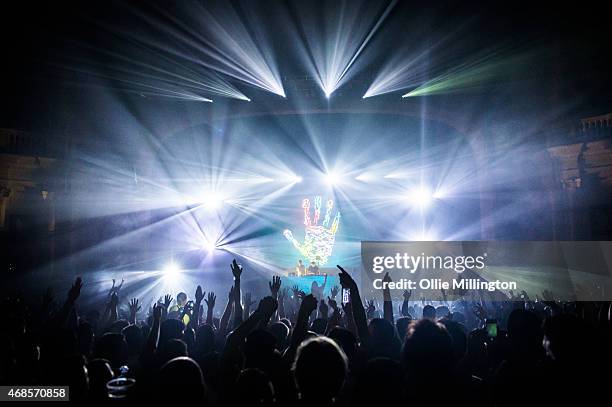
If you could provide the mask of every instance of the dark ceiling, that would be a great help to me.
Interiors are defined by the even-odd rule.
[[[517,112],[549,109],[551,100],[560,105],[568,103],[572,106],[564,110],[573,119],[586,115],[604,113],[612,109],[612,92],[609,76],[612,66],[608,60],[610,32],[608,15],[595,3],[581,2],[579,8],[560,1],[535,7],[535,2],[481,2],[449,1],[420,3],[400,1],[386,22],[385,32],[399,44],[410,40],[416,31],[434,38],[448,32],[470,20],[470,25],[461,35],[459,50],[464,49],[468,52],[511,41],[528,41],[547,51],[533,67],[535,74],[526,79],[519,76],[503,89],[493,89],[488,92],[507,94],[510,102],[500,101],[499,105],[518,107]],[[1,83],[3,108],[0,114],[0,126],[43,132],[61,131],[81,111],[95,110],[95,104],[89,103],[96,98],[98,90],[80,87],[78,82],[87,81],[86,77],[66,73],[49,62],[68,55],[75,56],[75,43],[95,48],[113,49],[117,44],[117,38],[99,27],[101,22],[128,29],[134,22],[123,11],[126,2],[108,1],[78,2],[27,2],[10,5],[3,1],[0,38],[3,52]],[[285,15],[296,17],[294,4],[284,1],[250,1],[250,7],[261,8],[262,23],[273,33],[287,23]],[[306,74],[300,62],[287,57],[294,45],[284,35],[272,35],[271,40],[279,58],[279,68],[286,84]],[[357,102],[372,73],[395,49],[395,43],[389,43],[387,49],[381,49],[345,92],[344,99]],[[294,109],[294,106],[278,106],[280,102],[244,84],[235,84],[253,96],[254,102],[245,107],[244,103],[238,107],[256,112],[268,109]],[[397,93],[374,102],[378,108],[401,109],[404,103]],[[174,109],[177,102],[135,99],[146,109]],[[152,7],[151,2],[132,1],[130,6],[148,13]],[[444,101],[445,105],[461,105],[465,102],[460,95]],[[157,2],[171,12],[173,2]],[[315,109],[322,102],[315,97],[310,100]],[[232,102],[219,99],[219,104],[227,103],[232,111]],[[318,2],[310,2],[310,7],[317,7]],[[283,10],[283,18],[279,18],[278,10]],[[573,99],[580,100],[579,104],[571,104]],[[239,1],[232,4],[239,8]],[[481,94],[471,97],[482,98]]]

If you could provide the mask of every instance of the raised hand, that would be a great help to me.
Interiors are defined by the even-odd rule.
[[[339,292],[339,290],[338,286],[333,286],[331,289],[330,294],[332,299],[335,299]]]
[[[214,308],[216,300],[216,296],[213,291],[208,293],[208,298],[203,301],[205,301],[208,308]]]
[[[318,303],[317,300],[312,294],[309,294],[304,296],[302,302],[300,306],[300,312],[303,312],[308,314],[309,316],[315,309],[316,311]]]
[[[345,289],[353,290],[357,289],[357,285],[353,278],[340,266],[338,264],[337,267],[340,271],[338,275],[340,282],[341,286]]]
[[[136,316],[139,311],[140,311],[141,307],[139,303],[138,299],[134,298],[128,303],[130,312],[129,321],[130,323],[135,324],[136,322]]]
[[[164,300],[163,305],[166,310],[168,309],[170,305],[173,300],[172,296],[170,294],[166,294],[164,297]]]
[[[409,301],[412,294],[412,290],[404,290],[403,295],[404,302],[405,301]]]
[[[115,288],[116,282],[116,281],[113,277],[112,281],[112,285],[107,295],[107,298],[111,298],[109,297],[113,294],[112,293],[116,291],[116,286]]]
[[[200,285],[198,285],[196,290],[195,297],[196,303],[200,304],[206,293],[203,291]]]
[[[332,297],[328,297],[328,303],[329,307],[330,307],[335,311],[339,311],[339,309],[336,301]]]
[[[278,293],[280,289],[281,285],[281,278],[278,276],[273,276],[272,280],[273,281],[269,282],[269,286],[271,294],[272,297],[276,298],[278,297]]]
[[[234,279],[240,279],[242,271],[242,266],[237,263],[236,259],[234,259],[231,264],[231,270],[234,277]]]
[[[109,299],[113,292],[118,293],[122,287],[124,283],[124,279],[122,279],[120,284],[118,285],[116,285],[116,281],[113,277],[112,282],[112,286],[109,291],[108,294]]]
[[[141,310],[141,306],[139,305],[139,301],[137,298],[133,298],[128,304],[129,304],[129,307],[130,313],[135,315],[135,314]]]
[[[278,307],[278,303],[276,299],[270,296],[262,298],[259,303],[257,310],[257,312],[260,312],[264,317],[269,319],[272,315],[276,311]]]
[[[366,309],[366,313],[369,319],[373,318],[373,315],[376,309],[374,302],[374,300],[368,300],[367,303]]]
[[[290,229],[283,230],[283,235],[289,240],[302,256],[318,265],[324,265],[332,253],[335,242],[335,238],[339,225],[341,215],[338,210],[332,222],[331,219],[334,203],[331,199],[326,202],[326,212],[321,226],[318,224],[320,219],[321,205],[322,201],[321,196],[316,196],[314,200],[314,212],[311,217],[311,203],[309,199],[303,199],[302,206],[304,213],[305,236],[303,243],[298,243]]]
[[[300,299],[301,299],[306,295],[304,291],[300,290],[297,285],[294,285],[291,289],[293,293],[293,297],[295,300]]]
[[[77,277],[74,283],[71,287],[68,292],[68,301],[73,302],[77,300],[80,295],[81,287],[82,289],[83,283],[81,277]]]

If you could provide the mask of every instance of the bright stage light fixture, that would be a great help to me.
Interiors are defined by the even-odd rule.
[[[333,12],[325,13],[325,21],[319,21],[304,8],[300,18],[305,18],[300,23],[305,27],[304,34],[300,36],[303,40],[303,56],[308,68],[317,81],[326,98],[330,98],[332,93],[348,81],[357,70],[354,66],[366,47],[379,29],[398,1],[394,0],[380,4],[365,0],[351,5],[343,3]]]
[[[214,242],[210,241],[206,240],[208,241],[205,241],[202,248],[203,248],[203,250],[209,253],[213,252],[216,248],[216,244]]]
[[[181,272],[181,268],[178,264],[174,262],[170,262],[164,266],[162,270],[164,277],[173,277],[180,273]]]
[[[336,173],[332,171],[329,171],[325,176],[325,182],[330,186],[335,186],[340,184],[342,180],[342,177]]]
[[[203,195],[202,206],[210,211],[220,209],[225,201],[224,197],[220,194],[216,192],[210,192]]]
[[[413,190],[408,193],[407,198],[411,205],[419,208],[424,209],[430,206],[434,198],[434,197],[430,189],[426,187],[420,187]]]

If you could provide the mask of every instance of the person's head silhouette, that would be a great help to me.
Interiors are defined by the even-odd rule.
[[[323,405],[331,403],[339,393],[344,384],[348,367],[346,355],[334,341],[325,337],[314,337],[303,342],[298,349],[293,368],[294,374],[300,397],[303,401],[315,405]],[[326,361],[323,374],[321,361]]]

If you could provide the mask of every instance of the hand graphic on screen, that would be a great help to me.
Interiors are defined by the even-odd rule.
[[[305,236],[303,243],[298,242],[289,229],[284,230],[283,234],[308,261],[313,262],[319,266],[325,265],[332,253],[333,247],[335,243],[335,238],[339,225],[341,215],[338,210],[332,220],[332,213],[334,205],[334,201],[330,199],[326,203],[325,214],[321,226],[319,223],[321,212],[321,196],[316,196],[314,202],[314,213],[311,214],[311,203],[309,199],[303,199],[302,206],[304,213]]]

